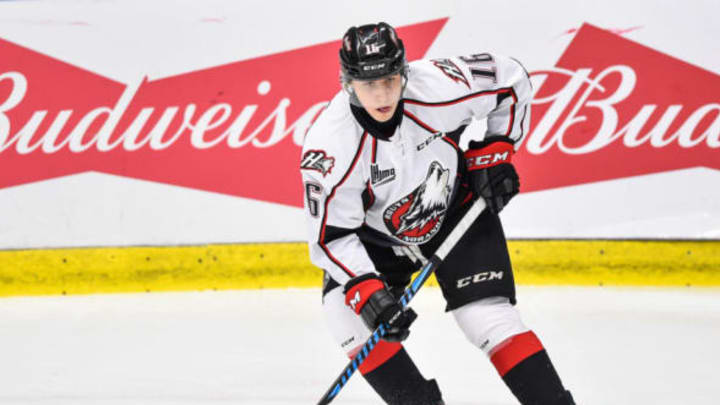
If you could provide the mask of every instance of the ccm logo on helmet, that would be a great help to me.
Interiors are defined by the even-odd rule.
[[[386,64],[384,63],[379,63],[381,64],[369,65],[363,66],[363,70],[367,71],[370,70],[379,70],[385,68]]]
[[[508,150],[507,152],[489,154],[472,157],[467,159],[467,163],[468,167],[482,166],[491,165],[500,162],[509,161],[510,153]]]
[[[503,279],[503,271],[498,272],[492,271],[487,272],[482,272],[477,274],[460,279],[457,282],[457,288],[459,289],[467,286],[474,283],[478,283],[486,281],[499,280]]]

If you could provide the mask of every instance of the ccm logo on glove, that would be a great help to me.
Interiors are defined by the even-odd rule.
[[[480,149],[472,149],[467,151],[465,155],[468,170],[479,170],[494,166],[503,163],[510,163],[512,155],[514,151],[512,143],[502,142],[496,142]]]
[[[505,136],[491,136],[481,142],[471,141],[468,149],[464,155],[467,165],[469,182],[474,195],[483,198],[486,202],[490,212],[498,214],[519,191],[519,178],[515,169],[511,162],[511,158],[514,152],[514,143]]]

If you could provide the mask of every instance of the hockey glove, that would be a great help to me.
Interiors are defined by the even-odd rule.
[[[380,277],[375,274],[366,274],[351,279],[345,286],[345,302],[359,315],[370,330],[374,330],[382,323],[386,324],[387,332],[383,339],[390,342],[399,342],[405,340],[409,334],[409,328],[418,315],[410,308],[402,308]]]
[[[507,137],[501,136],[488,137],[483,142],[471,141],[465,155],[471,188],[474,194],[485,199],[489,210],[497,215],[519,191],[519,178],[515,169],[511,162],[511,157],[514,152],[514,145]]]

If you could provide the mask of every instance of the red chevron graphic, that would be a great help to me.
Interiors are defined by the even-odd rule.
[[[524,192],[700,166],[720,169],[720,79],[718,75],[589,24],[584,24],[553,69],[532,72],[537,87],[532,112],[532,128],[516,160],[521,176]]]
[[[337,52],[339,40],[151,81],[123,84],[7,41],[0,39],[0,188],[8,187],[82,172],[95,171],[302,207],[302,195],[298,170],[300,147],[306,129],[313,118],[339,89],[338,81],[327,79],[338,76]],[[399,33],[406,39],[408,59],[422,58],[448,20],[445,18],[398,28]]]
[[[304,130],[338,88],[336,81],[326,79],[337,75],[336,41],[155,80],[124,84],[1,39],[0,44],[0,189],[81,172],[95,171],[302,207],[297,169]],[[536,86],[531,128],[516,158],[525,192],[698,166],[720,168],[720,81],[718,75],[586,23],[582,26],[554,68],[532,72]],[[441,19],[399,28],[411,59],[422,58],[448,19]]]

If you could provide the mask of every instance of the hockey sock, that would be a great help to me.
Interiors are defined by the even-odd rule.
[[[551,362],[542,344],[531,330],[507,339],[492,350],[490,356],[492,362],[508,387],[523,405],[575,405],[570,392],[565,390],[560,379]]]
[[[384,401],[390,405],[442,405],[442,396],[435,380],[426,380],[421,374],[401,344],[380,341],[368,357],[359,368],[365,379]]]

